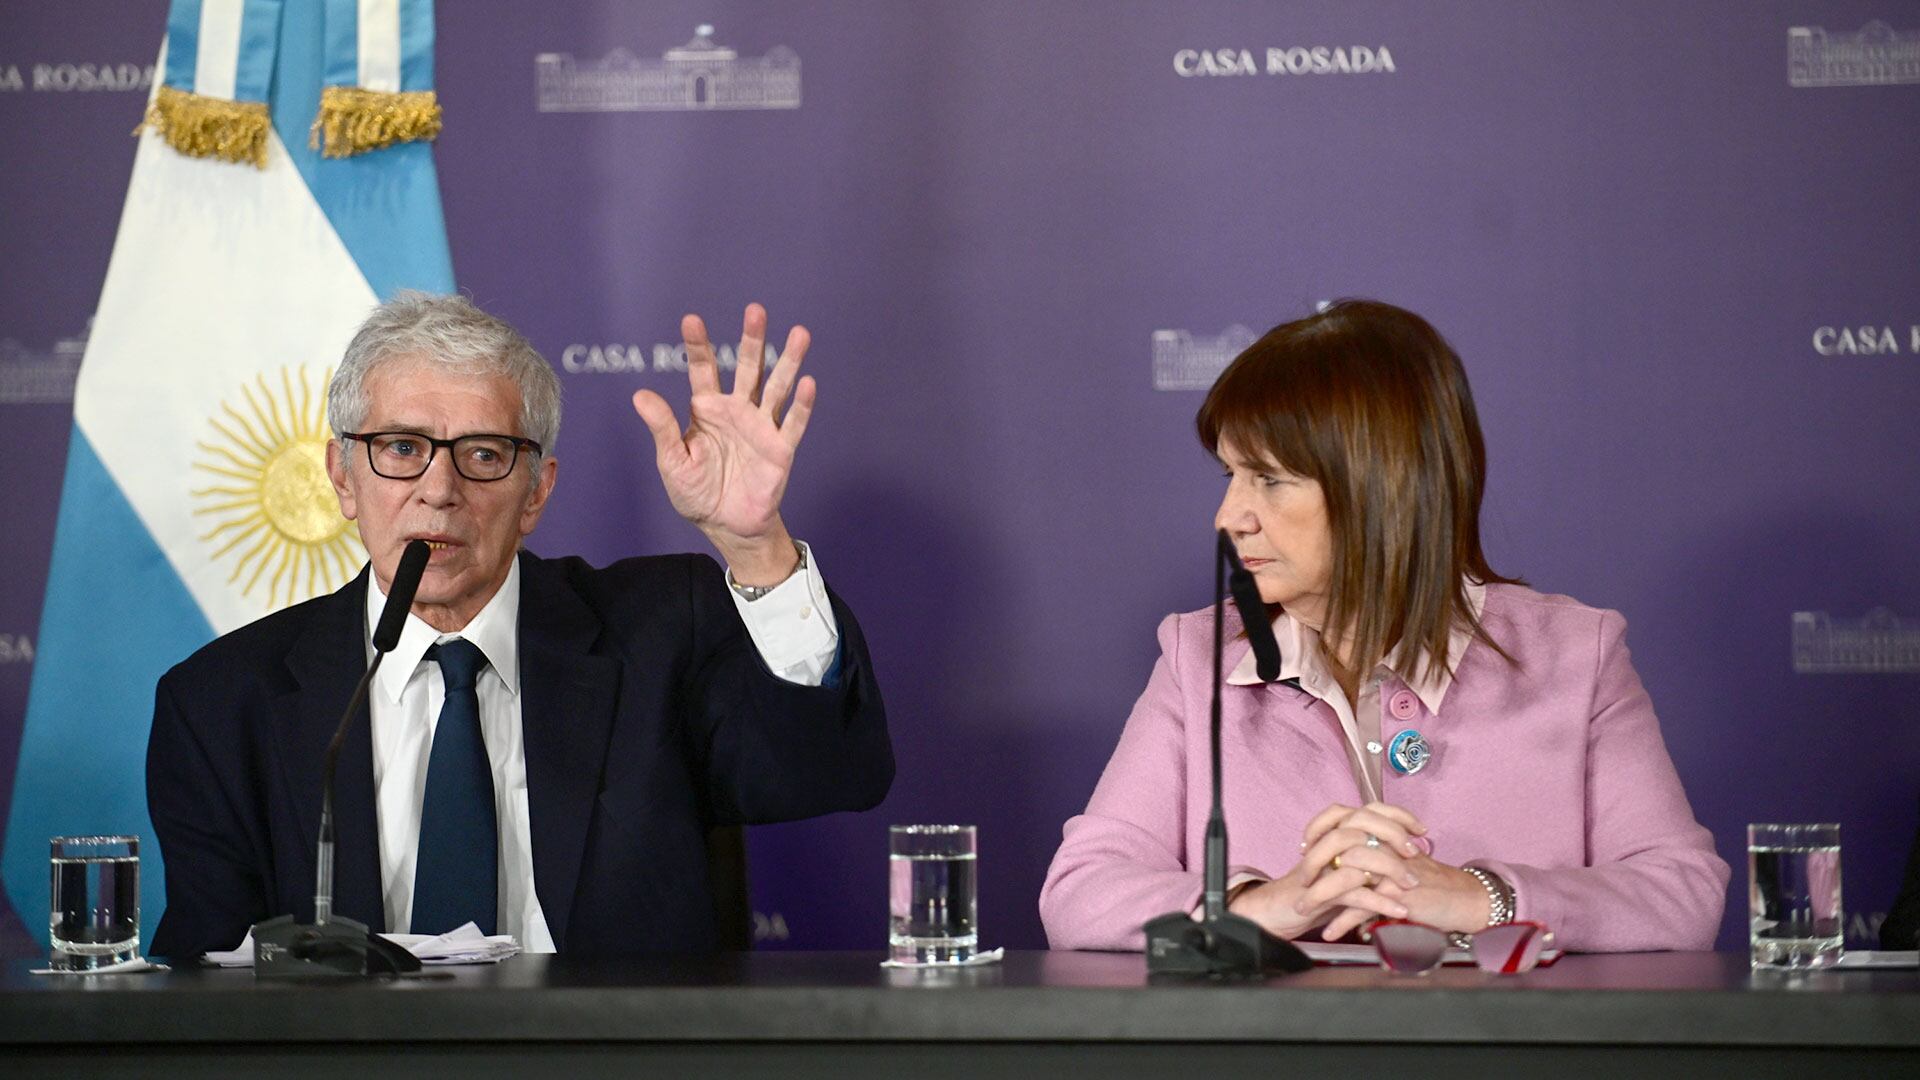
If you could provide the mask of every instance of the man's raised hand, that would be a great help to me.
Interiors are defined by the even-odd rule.
[[[698,315],[685,315],[682,323],[691,392],[689,423],[683,432],[670,405],[656,392],[642,389],[633,395],[634,408],[654,435],[659,473],[674,509],[708,536],[743,585],[772,584],[784,579],[797,563],[797,556],[779,511],[797,449],[809,421],[817,395],[815,379],[797,375],[811,338],[804,327],[794,326],[772,370],[762,383],[767,322],[766,310],[756,302],[746,308],[732,389],[722,391],[718,364],[704,323]]]

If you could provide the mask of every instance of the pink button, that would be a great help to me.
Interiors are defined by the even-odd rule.
[[[1411,719],[1416,715],[1418,706],[1417,696],[1410,691],[1402,689],[1393,694],[1389,703],[1390,712],[1395,718],[1403,721]]]

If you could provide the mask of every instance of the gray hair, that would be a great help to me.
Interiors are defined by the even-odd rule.
[[[328,388],[329,423],[335,436],[362,429],[371,407],[366,388],[368,377],[383,364],[401,362],[420,364],[453,374],[475,376],[502,375],[512,379],[521,392],[520,435],[539,442],[546,453],[552,454],[561,419],[560,384],[552,368],[527,339],[502,320],[481,310],[466,297],[403,290],[374,310],[355,333]]]

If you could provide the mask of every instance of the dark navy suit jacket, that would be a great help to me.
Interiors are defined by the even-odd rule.
[[[705,863],[705,836],[711,826],[782,821],[876,805],[890,787],[894,767],[881,698],[858,624],[836,596],[832,600],[842,643],[837,678],[831,688],[792,685],[769,672],[743,626],[717,563],[700,555],[633,558],[597,570],[577,558],[548,560],[522,553],[519,635],[523,726],[535,888],[556,946],[562,952],[611,953],[713,951],[719,942]],[[166,867],[167,905],[151,951],[179,958],[236,946],[253,923],[285,913],[310,922],[324,752],[365,663],[365,572],[342,589],[264,618],[211,642],[161,678],[146,763],[149,807]],[[345,739],[336,774],[336,913],[384,930],[368,710],[363,705]]]

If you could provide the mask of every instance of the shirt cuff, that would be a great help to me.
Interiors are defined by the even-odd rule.
[[[837,654],[839,639],[836,623],[817,560],[809,546],[801,544],[806,553],[804,571],[796,573],[757,600],[749,601],[732,588],[728,589],[751,640],[770,670],[785,681],[808,686],[819,686]]]

